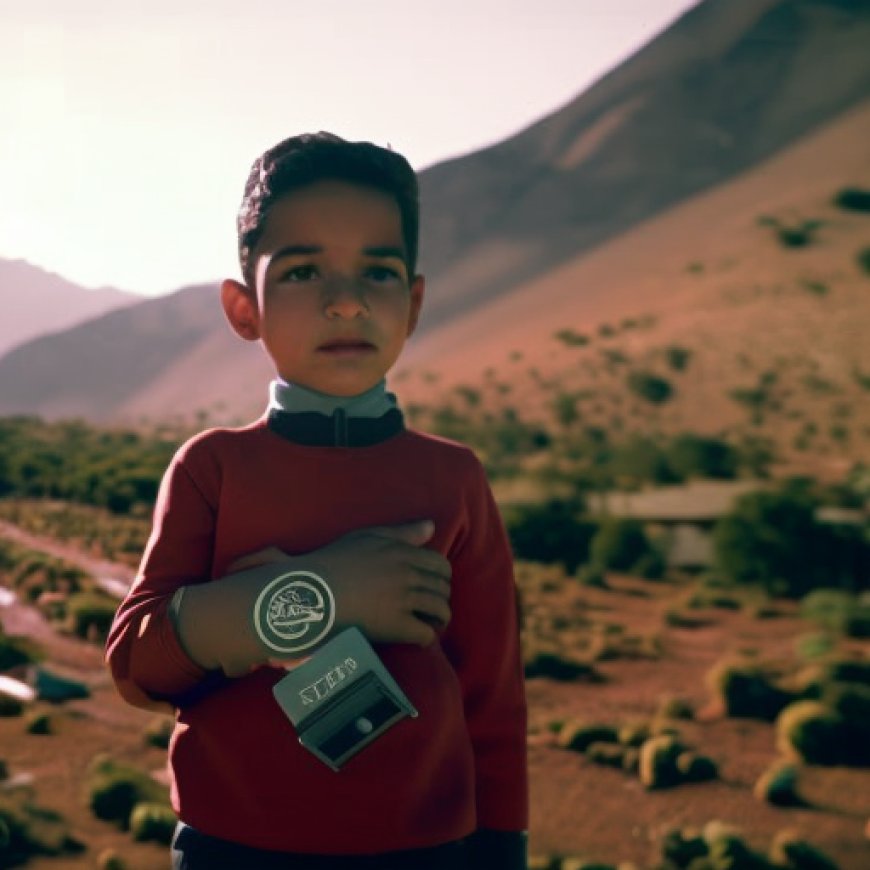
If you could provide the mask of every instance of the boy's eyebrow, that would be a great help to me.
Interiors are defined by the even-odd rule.
[[[273,261],[279,258],[287,256],[309,255],[322,252],[323,248],[321,246],[307,245],[301,245],[295,244],[285,246],[280,248],[271,255],[270,260]]]
[[[270,260],[274,261],[284,256],[301,256],[322,253],[324,249],[322,246],[293,244],[281,247],[271,255]],[[405,252],[402,247],[390,246],[371,246],[363,249],[364,255],[375,257],[389,257],[404,260]]]
[[[365,247],[362,252],[369,256],[376,257],[390,257],[403,260],[406,255],[403,248],[394,246],[377,246],[373,247]]]

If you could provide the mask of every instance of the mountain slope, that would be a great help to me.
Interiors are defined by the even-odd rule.
[[[686,201],[585,254],[581,254],[410,345],[393,383],[406,405],[447,406],[465,416],[482,407],[492,413],[506,408],[552,425],[567,406],[580,424],[613,433],[695,431],[758,444],[769,438],[779,456],[810,473],[838,473],[870,455],[870,344],[863,337],[870,319],[870,273],[858,261],[859,251],[870,251],[870,214],[840,209],[832,201],[839,190],[859,186],[870,191],[870,99],[798,143],[729,182]],[[648,373],[667,381],[674,392],[661,405],[643,399],[629,385],[634,373]],[[790,228],[818,221],[805,247],[784,245],[768,217]],[[687,360],[682,369],[672,362],[675,350]],[[469,387],[476,399],[468,405]]]
[[[88,290],[22,260],[8,260],[0,258],[0,310],[4,311],[0,323],[0,358],[8,350],[37,336],[71,327],[110,310],[135,303],[140,297],[111,288]]]
[[[41,337],[13,350],[0,361],[0,414],[37,413],[46,417],[79,416],[97,420],[110,418],[124,402],[141,391],[161,372],[167,370],[192,347],[224,327],[224,318],[214,284],[186,288],[167,297],[147,300],[131,307],[111,312],[77,327],[54,335]],[[171,416],[175,410],[167,407],[164,411]],[[196,382],[187,385],[195,392]]]
[[[709,0],[688,12],[657,39],[564,108],[502,143],[422,173],[424,243],[421,258],[432,289],[422,324],[424,331],[447,322],[556,264],[597,245],[687,197],[734,177],[870,95],[870,68],[865,47],[870,43],[870,4],[838,0]]]

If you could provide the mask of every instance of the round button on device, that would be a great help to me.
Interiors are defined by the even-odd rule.
[[[355,722],[356,729],[362,734],[369,734],[373,729],[373,724],[367,717],[359,717]]]

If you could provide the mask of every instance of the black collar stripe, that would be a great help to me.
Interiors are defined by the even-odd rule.
[[[380,417],[348,417],[343,409],[338,409],[330,416],[312,412],[291,413],[275,409],[270,410],[268,416],[268,426],[270,430],[289,441],[305,446],[350,447],[360,447],[371,446],[389,439],[404,429],[403,415],[399,409],[393,408]]]

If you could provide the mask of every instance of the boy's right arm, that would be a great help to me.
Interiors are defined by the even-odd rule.
[[[349,533],[330,544],[302,556],[291,557],[273,548],[243,559],[232,568],[245,563],[254,565],[210,583],[182,588],[175,594],[170,610],[181,645],[193,661],[206,670],[220,669],[229,677],[239,676],[268,661],[297,659],[309,655],[337,631],[352,625],[359,626],[370,640],[428,645],[435,637],[435,625],[442,627],[449,623],[449,562],[440,554],[421,546],[433,535],[432,523],[425,521],[390,527],[373,527]],[[313,636],[305,634],[297,650],[291,641],[282,641],[280,650],[264,642],[264,613],[273,599],[300,583],[317,585],[323,592]]]
[[[107,641],[107,660],[120,694],[133,705],[153,708],[180,701],[217,670],[236,676],[277,657],[272,649],[251,642],[253,608],[260,591],[274,579],[290,570],[307,570],[319,575],[331,587],[335,604],[335,630],[355,624],[372,640],[427,644],[436,636],[432,624],[447,624],[450,564],[439,554],[422,546],[432,533],[431,523],[412,523],[402,526],[365,529],[347,534],[319,550],[210,582],[217,492],[205,492],[176,457],[165,475],[155,509],[153,528],[136,581],[119,608]],[[182,606],[172,613],[172,601],[183,586]],[[254,555],[253,563],[266,561]]]

